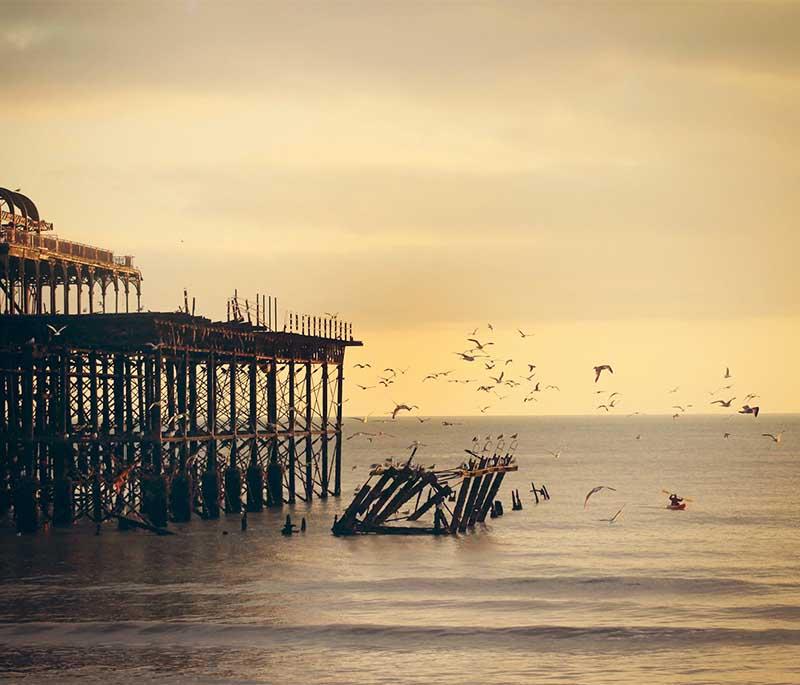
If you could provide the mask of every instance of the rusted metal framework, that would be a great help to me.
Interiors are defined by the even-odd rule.
[[[36,205],[25,195],[0,187],[0,312],[16,314],[121,312],[129,312],[133,304],[131,300],[134,295],[136,311],[141,308],[141,272],[135,267],[131,256],[118,257],[108,250],[61,239],[51,233],[53,225],[40,219]]]
[[[369,479],[357,491],[351,503],[341,517],[335,521],[332,530],[335,535],[376,534],[438,535],[462,533],[479,522],[483,522],[490,513],[506,473],[518,469],[511,454],[486,456],[471,453],[474,457],[457,468],[437,471],[414,464],[412,458],[403,463],[388,462],[372,469]],[[419,522],[425,515],[434,517],[430,526]]]
[[[237,512],[341,494],[344,351],[354,344],[351,326],[335,319],[292,315],[284,331],[275,331],[272,303],[267,320],[217,322],[187,313],[68,313],[69,278],[80,280],[87,256],[48,256],[66,267],[64,281],[41,279],[43,250],[32,256],[8,237],[21,232],[35,243],[40,239],[38,213],[26,205],[25,214],[12,210],[3,214],[2,288],[6,298],[6,314],[0,314],[0,516],[13,508],[19,531],[35,531],[42,521],[66,526],[83,517],[99,522],[110,517],[160,530],[171,520],[188,521],[194,513],[207,518],[219,517],[220,511]],[[99,259],[91,259],[94,277],[105,283],[134,283],[138,299],[141,279],[138,270],[118,265],[112,257],[104,276],[98,277]],[[43,288],[65,282],[65,314],[45,313]],[[5,194],[4,204],[24,202],[17,196]]]

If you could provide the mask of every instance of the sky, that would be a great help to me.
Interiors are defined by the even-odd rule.
[[[151,310],[176,310],[186,286],[204,315],[221,318],[231,293],[276,295],[282,311],[339,312],[366,346],[348,353],[348,414],[387,413],[396,401],[417,404],[422,415],[507,414],[597,413],[595,388],[623,393],[615,412],[672,413],[672,404],[694,404],[689,412],[729,412],[708,404],[729,365],[736,396],[756,392],[765,412],[800,411],[800,294],[798,214],[800,167],[800,5],[796,3],[455,2],[123,3],[5,1],[0,22],[3,104],[0,113],[0,184],[28,194],[61,236],[133,255],[144,276],[143,304]],[[534,362],[540,382],[560,386],[523,403],[529,384],[486,395],[473,385],[421,380],[428,372],[454,369],[450,378],[487,382],[489,371],[456,358],[477,326],[479,341],[493,340],[493,356],[514,359],[506,374],[517,379]],[[392,387],[361,391],[354,384],[374,385],[375,372],[351,368],[357,362],[410,369]],[[616,372],[595,387],[592,365],[610,362]]]

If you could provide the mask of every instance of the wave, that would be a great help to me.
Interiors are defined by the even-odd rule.
[[[647,626],[595,626],[591,627],[538,625],[499,627],[456,627],[425,625],[337,624],[282,626],[180,622],[131,622],[92,622],[70,623],[42,622],[0,623],[0,643],[9,646],[33,645],[66,647],[108,644],[123,648],[163,646],[264,648],[280,646],[328,648],[362,648],[392,650],[424,649],[432,645],[454,649],[473,649],[475,645],[490,644],[496,649],[539,648],[583,645],[606,649],[615,645],[626,650],[644,650],[682,648],[687,645],[769,645],[800,646],[800,630]]]

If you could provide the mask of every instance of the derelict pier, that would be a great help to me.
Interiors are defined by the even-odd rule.
[[[289,314],[280,331],[272,304],[269,312],[218,323],[186,312],[141,312],[141,275],[130,256],[116,257],[109,251],[41,235],[53,227],[40,219],[34,203],[18,193],[0,189],[0,398],[0,516],[13,509],[18,531],[33,532],[44,522],[65,527],[84,517],[96,522],[109,518],[157,529],[192,517],[217,518],[221,511],[233,513],[341,494],[344,357],[347,346],[362,345],[352,337],[352,326],[337,319]],[[131,295],[136,294],[136,311],[131,312]]]

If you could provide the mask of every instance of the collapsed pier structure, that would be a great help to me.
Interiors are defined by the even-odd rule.
[[[493,507],[506,473],[518,470],[511,454],[483,456],[472,453],[472,458],[457,468],[442,470],[421,467],[413,463],[413,455],[405,463],[397,464],[391,461],[384,465],[377,465],[371,470],[369,479],[357,491],[351,503],[341,517],[335,521],[332,530],[336,536],[363,534],[439,535],[461,533],[486,519]],[[421,517],[433,514],[432,525],[419,524]]]
[[[0,188],[0,420],[0,516],[13,509],[18,530],[32,533],[43,521],[65,527],[84,517],[98,523],[110,517],[160,530],[172,521],[188,521],[194,513],[208,519],[231,513],[341,494],[344,356],[347,346],[362,345],[352,337],[352,326],[337,319],[291,314],[279,331],[271,303],[269,316],[217,322],[185,312],[141,312],[141,274],[129,256],[118,258],[109,251],[41,235],[53,227],[40,219],[35,205],[21,194]],[[136,294],[136,312],[131,312],[130,294]],[[113,308],[106,295],[110,287],[114,291]]]

